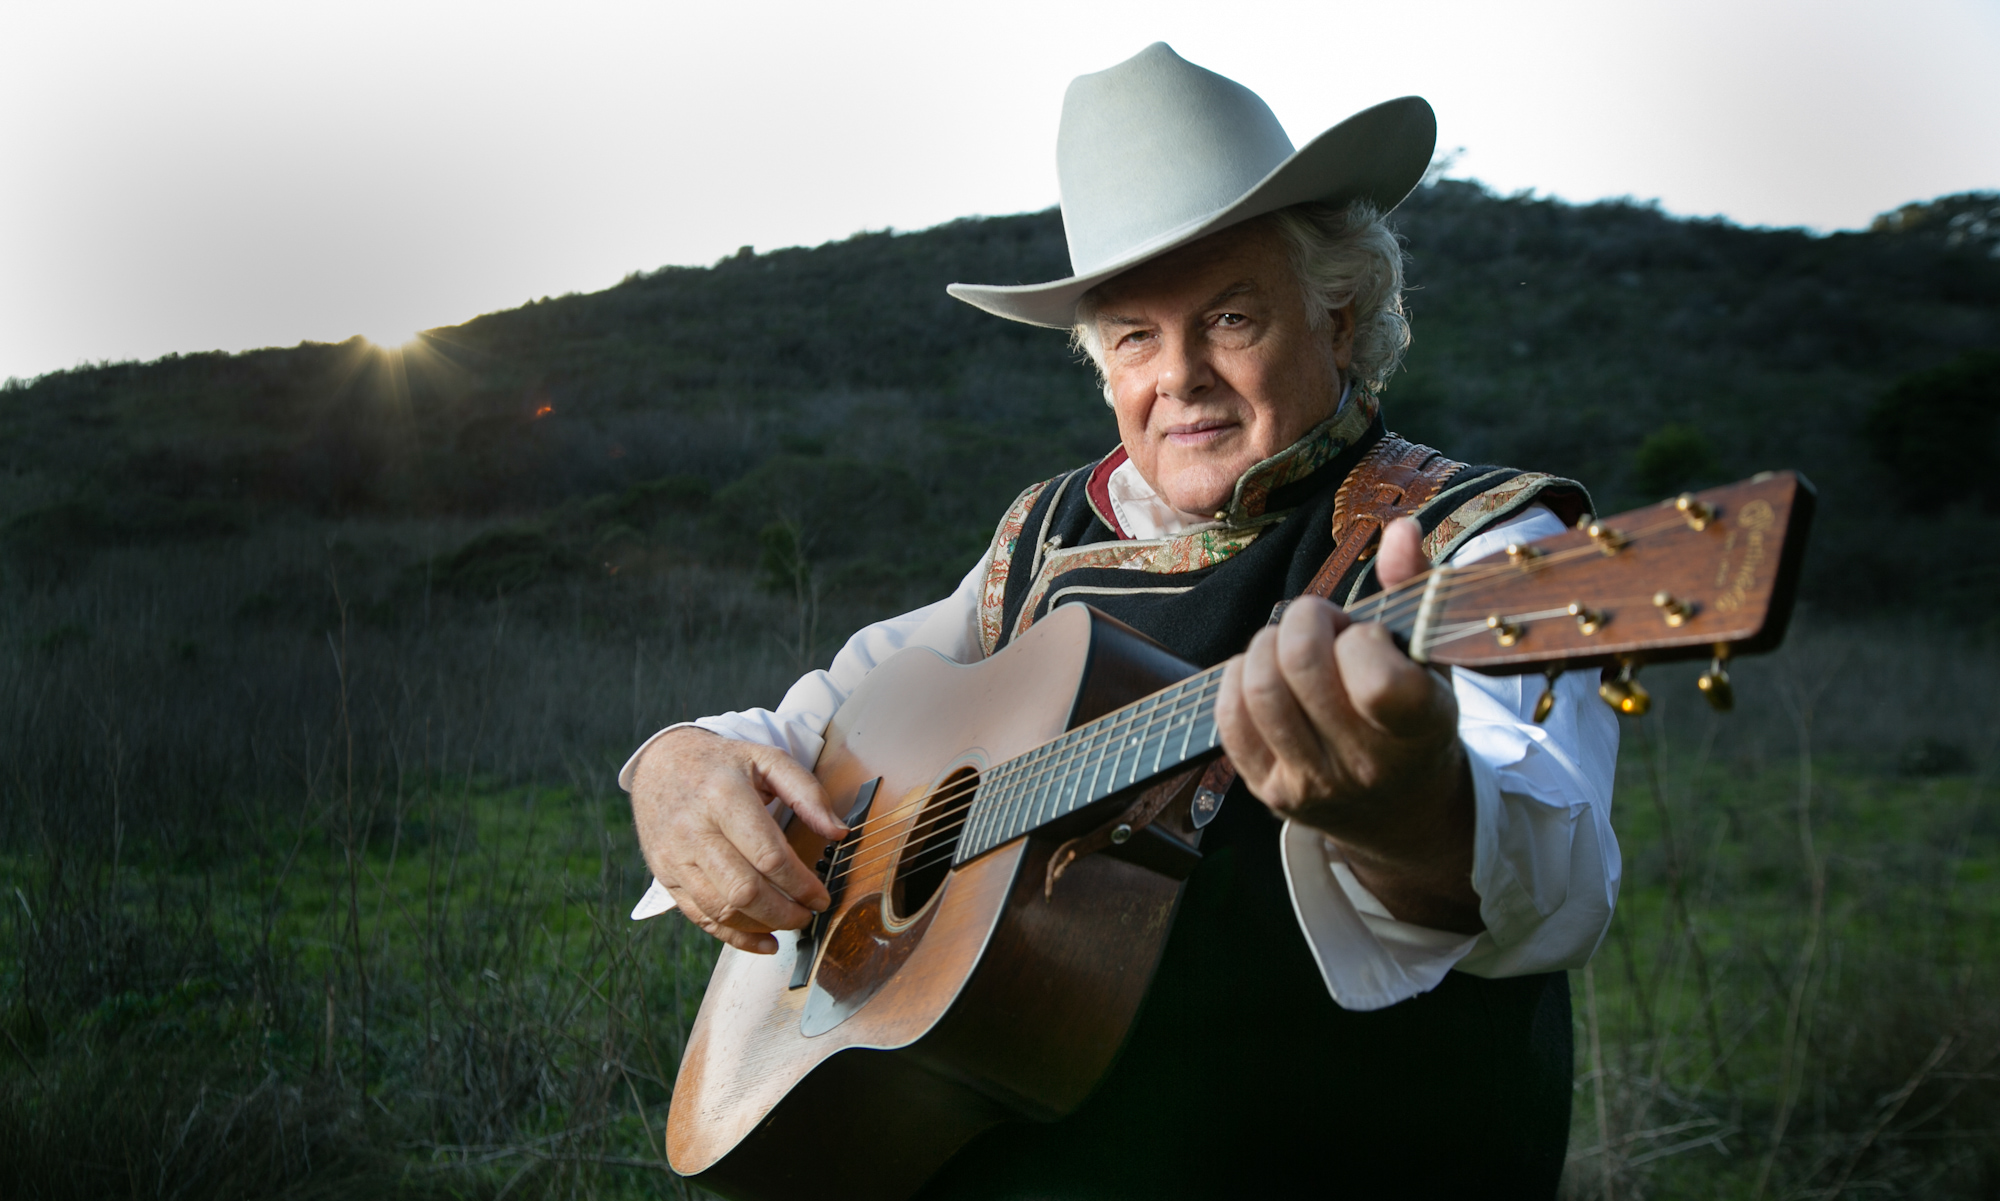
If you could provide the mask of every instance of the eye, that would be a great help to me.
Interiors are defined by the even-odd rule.
[[[1248,322],[1248,317],[1240,313],[1226,312],[1216,317],[1216,324],[1225,328],[1233,328]]]
[[[1151,331],[1141,329],[1128,332],[1119,338],[1117,345],[1122,346],[1137,345],[1151,337]]]

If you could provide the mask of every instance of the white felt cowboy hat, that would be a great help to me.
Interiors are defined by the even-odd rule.
[[[1240,84],[1181,59],[1166,43],[1155,43],[1118,66],[1074,79],[1066,93],[1058,138],[1057,159],[1062,214],[1074,274],[1043,284],[1003,286],[951,284],[949,294],[998,316],[1035,325],[1066,328],[1073,324],[1078,302],[1092,287],[1149,259],[1256,216],[1310,200],[1339,205],[1365,198],[1387,213],[1417,187],[1429,165],[1437,136],[1434,113],[1426,101],[1414,96],[1388,101],[1351,116],[1296,151],[1267,104]]]

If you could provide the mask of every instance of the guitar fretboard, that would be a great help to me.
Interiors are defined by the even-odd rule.
[[[1213,706],[1223,671],[1217,666],[1082,726],[986,772],[953,858],[959,865],[1022,835],[1217,748]]]
[[[1224,668],[1216,666],[1115,711],[984,772],[952,857],[956,867],[994,848],[1219,748],[1213,708]],[[1402,635],[1422,621],[1411,603],[1383,605],[1386,598],[1373,597],[1351,610],[1358,621],[1381,620]]]

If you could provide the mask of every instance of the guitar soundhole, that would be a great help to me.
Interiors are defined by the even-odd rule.
[[[918,913],[942,885],[951,868],[951,862],[978,777],[978,771],[967,766],[952,773],[933,790],[910,828],[889,894],[891,912],[897,920],[905,920]]]

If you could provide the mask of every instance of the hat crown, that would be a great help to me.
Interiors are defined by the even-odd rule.
[[[1124,63],[1074,79],[1065,96],[1057,149],[1061,208],[1073,270],[1085,275],[1230,206],[1293,154],[1293,145],[1268,105],[1247,87],[1181,59],[1167,44],[1158,41]]]

